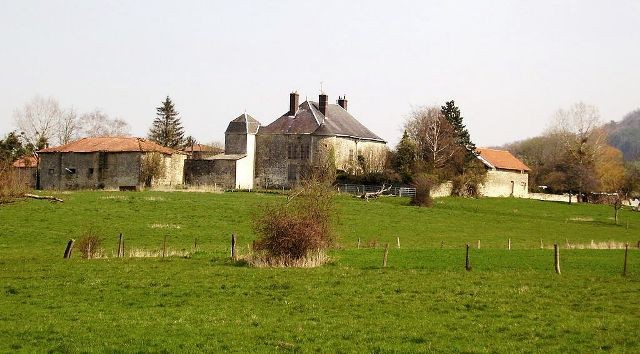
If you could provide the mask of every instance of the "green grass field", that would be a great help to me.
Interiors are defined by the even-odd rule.
[[[0,351],[35,352],[227,351],[414,352],[437,351],[452,352],[582,352],[603,351],[640,352],[640,251],[634,247],[640,238],[640,213],[622,210],[619,225],[614,225],[612,207],[506,199],[438,199],[433,209],[412,208],[404,198],[383,198],[369,203],[348,197],[338,197],[338,247],[330,252],[333,262],[316,269],[257,269],[235,264],[228,259],[230,233],[238,234],[241,253],[253,239],[250,216],[284,197],[270,194],[246,193],[77,192],[60,195],[66,202],[58,204],[29,199],[0,207]],[[159,249],[166,235],[169,248],[190,251],[197,238],[198,250],[189,258],[113,259],[119,233],[123,232],[127,248]],[[90,229],[103,235],[107,259],[82,260],[76,252],[71,260],[61,259],[67,241]],[[610,241],[630,243],[627,277],[622,277],[623,249],[565,249],[567,240],[572,246]],[[562,276],[554,274],[552,242],[561,244]],[[471,243],[471,273],[464,270],[464,244]],[[390,243],[389,267],[381,268],[384,243]],[[379,247],[356,249],[358,237],[363,245],[377,243]],[[506,249],[510,237],[513,250]],[[395,248],[399,236],[402,248]]]

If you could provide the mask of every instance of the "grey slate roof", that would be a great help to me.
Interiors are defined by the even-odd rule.
[[[288,116],[288,112],[270,124],[259,129],[260,134],[310,134],[324,136],[345,136],[367,140],[385,142],[381,137],[372,132],[358,121],[347,111],[337,104],[329,104],[327,108],[327,115],[325,116],[321,113],[316,102],[304,101],[299,107],[294,117]]]
[[[230,122],[225,133],[242,133],[257,134],[258,130],[261,125],[260,122],[255,119],[251,116],[246,113],[244,113],[238,117]]]

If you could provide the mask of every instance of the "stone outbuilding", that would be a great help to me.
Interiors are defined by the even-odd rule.
[[[483,162],[487,170],[486,179],[480,190],[481,195],[489,197],[518,197],[527,198],[529,194],[528,191],[528,175],[530,168],[514,156],[508,151],[485,148],[477,148],[476,151],[478,159]]]
[[[219,186],[223,188],[250,189],[254,188],[254,175],[256,144],[256,135],[260,127],[260,123],[248,114],[244,113],[230,122],[225,132],[225,149],[224,153],[200,159],[190,159],[185,162],[185,180],[188,185],[200,185]]]
[[[157,144],[146,139],[133,137],[92,137],[77,140],[62,146],[52,147],[37,151],[40,159],[39,167],[40,185],[42,189],[91,189],[100,188],[130,190],[146,186],[171,186],[183,184],[184,162],[186,158],[186,154]],[[162,172],[161,176],[153,178],[148,178],[143,170],[148,170],[151,163],[156,164],[156,170]]]

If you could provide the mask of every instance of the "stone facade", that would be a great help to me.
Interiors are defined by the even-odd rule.
[[[485,181],[481,187],[480,192],[483,196],[492,197],[511,197],[528,198],[528,173],[519,171],[505,170],[496,169],[494,170],[488,170]]]
[[[45,189],[90,189],[105,188],[109,189],[126,188],[141,188],[144,183],[140,178],[142,152],[98,152],[86,153],[57,152],[53,153],[40,153],[40,188]],[[152,186],[163,186],[183,184],[183,168],[186,156],[181,154],[161,155],[165,166],[165,176],[152,182]]]
[[[190,159],[185,162],[185,183],[190,185],[205,186],[219,186],[226,189],[235,188],[236,168],[236,164],[234,160],[210,160]]]
[[[336,169],[353,173],[362,171],[363,167],[369,172],[378,172],[384,169],[387,153],[387,148],[385,142],[369,141],[349,137],[327,136],[316,136],[309,134],[257,134],[257,140],[255,176],[257,186],[264,188],[289,188],[299,181],[304,170],[314,165],[323,164],[331,153],[334,157]],[[364,163],[360,164],[357,157],[361,155]]]

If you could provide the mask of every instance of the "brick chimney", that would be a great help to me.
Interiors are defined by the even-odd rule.
[[[297,92],[293,92],[291,93],[290,94],[290,104],[288,116],[294,116],[297,110],[299,103],[299,96]]]
[[[322,93],[319,96],[319,109],[321,113],[325,116],[327,115],[328,100],[328,96],[326,94]]]
[[[345,110],[347,110],[347,102],[346,95],[341,97],[339,95],[338,101],[338,105],[342,107]]]

